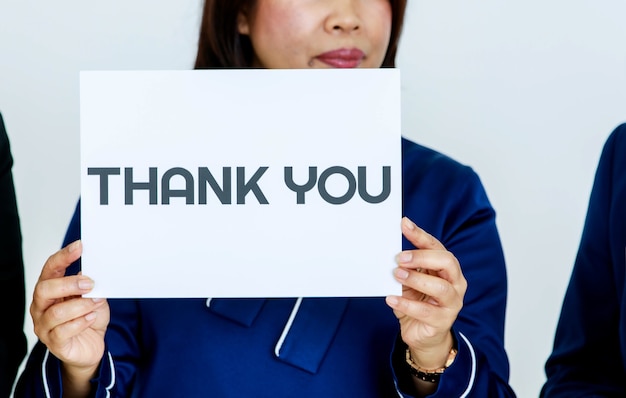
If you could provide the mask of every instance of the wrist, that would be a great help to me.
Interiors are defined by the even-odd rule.
[[[63,383],[64,396],[71,397],[83,397],[89,395],[91,388],[91,380],[96,377],[99,368],[99,364],[92,366],[74,366],[63,363],[61,367],[62,385]]]
[[[418,379],[432,383],[438,383],[440,376],[449,367],[450,367],[456,358],[457,350],[456,345],[451,333],[449,333],[449,337],[445,339],[443,343],[425,350],[414,350],[407,345],[405,356],[405,360],[411,374]]]
[[[411,346],[407,344],[412,359],[419,367],[427,369],[435,369],[443,367],[446,363],[452,349],[457,347],[455,339],[454,339],[451,331],[450,330],[441,341],[436,344],[425,347],[423,346]]]
[[[435,368],[424,368],[417,364],[413,359],[409,348],[406,349],[406,362],[409,368],[411,375],[423,381],[434,383],[438,383],[441,375],[448,367],[452,365],[456,357],[457,352],[456,348],[452,347],[449,352],[445,363],[441,367]]]

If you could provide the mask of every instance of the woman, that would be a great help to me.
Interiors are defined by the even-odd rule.
[[[77,275],[78,263],[65,270],[81,256],[78,211],[73,219],[65,241],[71,245],[49,257],[36,287],[31,312],[41,343],[33,351],[16,396],[42,396],[46,390],[53,396],[126,396],[309,397],[474,396],[513,396],[508,384],[508,363],[503,345],[506,280],[504,263],[493,212],[476,174],[445,156],[403,140],[404,218],[401,223],[405,250],[397,255],[396,279],[404,285],[402,297],[347,299],[293,299],[169,300],[92,300],[78,297],[90,290],[94,283],[86,276]],[[393,67],[406,4],[406,0],[304,0],[206,0],[195,68],[247,67],[274,68]],[[434,234],[435,238],[421,230],[411,219]]]
[[[23,331],[24,325],[25,293],[21,230],[11,169],[13,164],[9,141],[1,114],[0,116],[0,261],[0,292],[1,304],[0,309],[3,316],[3,325],[0,329],[0,397],[9,397],[11,392],[18,369],[27,351],[27,342]]]
[[[626,319],[624,301],[626,286],[626,123],[615,129],[606,142],[598,165],[589,203],[586,220],[570,281],[564,300],[554,342],[554,347],[545,367],[547,379],[541,393],[541,397],[626,397],[626,353],[624,349],[626,341]],[[599,365],[601,369],[590,371]]]

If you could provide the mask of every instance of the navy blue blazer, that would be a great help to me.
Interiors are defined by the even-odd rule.
[[[96,397],[281,397],[350,397],[369,398],[406,397],[411,385],[410,375],[404,359],[405,346],[399,338],[399,323],[382,297],[373,298],[239,299],[172,299],[110,300],[111,320],[105,340],[107,348],[98,377],[93,381]],[[441,154],[403,139],[403,213],[438,238],[458,258],[468,283],[465,305],[453,327],[459,350],[456,360],[441,378],[436,397],[514,397],[508,384],[509,366],[503,342],[507,285],[504,259],[495,222],[495,215],[477,175],[470,169]],[[62,389],[59,375],[60,363],[39,343],[32,354],[18,386],[16,397],[60,396]],[[78,211],[69,228],[66,244],[80,236]],[[172,272],[184,272],[184,264],[172,264]],[[404,239],[404,249],[413,247]]]
[[[24,273],[22,253],[22,239],[12,173],[13,158],[11,154],[9,141],[1,114],[0,116],[0,313],[2,317],[2,325],[0,329],[0,397],[9,397],[17,371],[26,353],[27,345],[25,336],[23,332],[25,311],[25,296]]]
[[[580,245],[563,305],[555,336],[554,347],[545,367],[547,379],[541,393],[541,397],[626,397],[626,191],[626,124],[618,127],[610,136],[605,145],[598,165]]]

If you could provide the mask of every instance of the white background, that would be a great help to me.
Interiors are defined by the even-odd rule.
[[[406,136],[476,168],[498,213],[498,221],[508,265],[510,290],[505,344],[511,360],[511,384],[520,397],[536,397],[544,379],[542,366],[550,351],[555,325],[580,235],[593,175],[602,144],[612,129],[626,119],[626,30],[623,24],[626,2],[614,0],[436,1],[410,1],[399,61],[403,77],[403,129]],[[200,0],[157,2],[147,0],[95,2],[72,0],[45,2],[30,0],[1,0],[0,5],[0,109],[5,119],[15,159],[14,174],[23,228],[28,294],[29,298],[43,261],[59,247],[79,193],[79,142],[78,71],[98,69],[190,69],[194,62]],[[25,328],[33,344],[32,325],[28,319]]]

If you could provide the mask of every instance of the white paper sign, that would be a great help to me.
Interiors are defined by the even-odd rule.
[[[82,270],[97,282],[91,297],[215,297],[380,296],[400,293],[400,285],[393,279],[394,255],[401,250],[401,160],[399,71],[392,69],[368,70],[230,70],[82,72],[80,86],[81,124],[81,207],[83,251]]]

